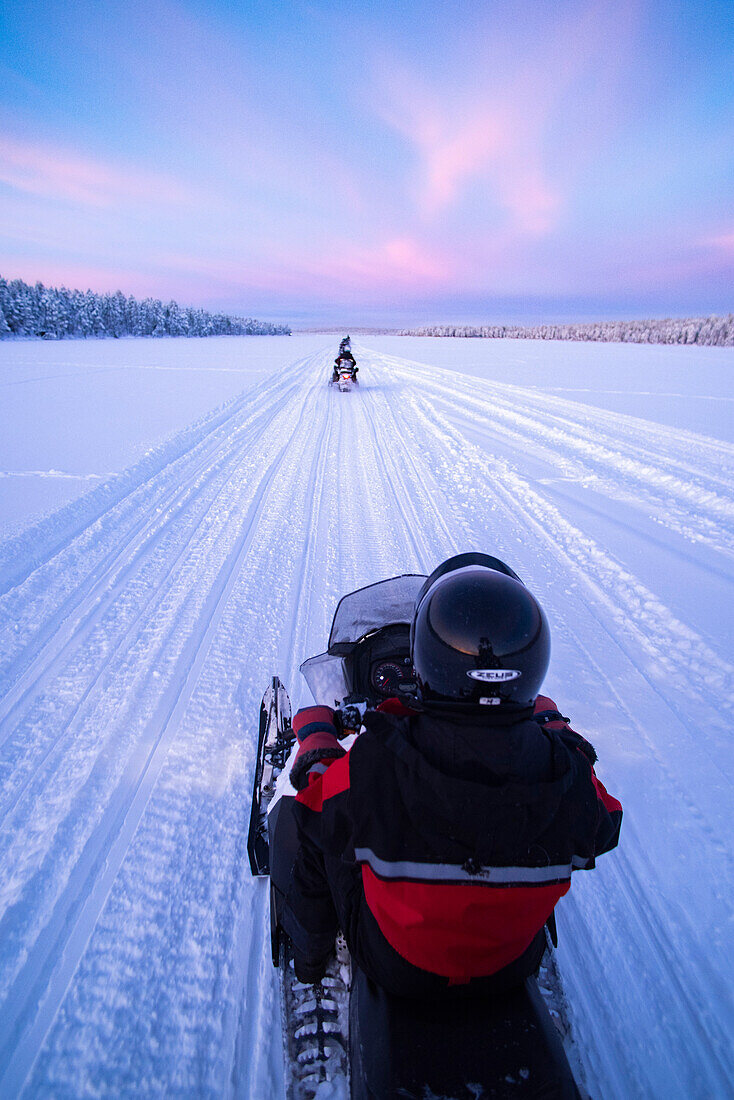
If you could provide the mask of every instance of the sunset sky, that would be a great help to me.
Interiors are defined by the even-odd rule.
[[[0,275],[84,289],[114,290],[299,324],[524,321],[701,314],[734,311],[734,0],[454,0],[351,2],[240,0],[5,0],[0,12]]]

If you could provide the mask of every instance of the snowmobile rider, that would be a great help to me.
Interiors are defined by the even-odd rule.
[[[340,346],[339,352],[334,364],[331,382],[336,382],[338,378],[338,371],[344,366],[349,367],[354,378],[358,371],[355,359],[349,347]]]
[[[595,776],[596,752],[588,741],[573,731],[551,698],[538,694],[550,660],[549,626],[538,602],[513,571],[498,559],[471,553],[450,559],[433,572],[418,595],[411,630],[411,651],[416,687],[415,700],[390,699],[363,714],[361,730],[347,753],[340,742],[340,713],[319,705],[300,710],[292,722],[300,744],[290,774],[298,794],[290,801],[299,843],[286,889],[275,891],[278,919],[293,943],[296,976],[303,982],[319,982],[341,928],[354,961],[372,980],[396,996],[435,996],[457,986],[474,993],[505,990],[537,972],[546,945],[545,928],[558,901],[570,888],[572,871],[593,868],[597,856],[617,846],[623,809]]]

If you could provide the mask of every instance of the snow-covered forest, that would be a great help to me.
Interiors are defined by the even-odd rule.
[[[723,316],[711,316],[703,318],[668,319],[561,324],[548,324],[527,327],[510,325],[470,326],[430,326],[404,330],[399,334],[408,336],[471,337],[615,342],[723,346],[734,346],[734,313]]]
[[[76,337],[165,336],[264,335],[290,335],[290,326],[283,324],[273,324],[252,319],[209,313],[202,309],[182,307],[174,301],[166,303],[150,298],[138,300],[119,291],[105,294],[62,288],[46,287],[39,281],[33,287],[19,279],[8,281],[0,276],[0,337],[23,336],[37,336],[53,338]]]

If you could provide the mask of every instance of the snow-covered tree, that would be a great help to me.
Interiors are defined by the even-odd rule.
[[[603,322],[556,325],[544,325],[528,327],[509,325],[481,326],[432,326],[403,330],[401,335],[531,339],[572,340],[611,342],[653,343],[734,346],[734,314],[723,316],[696,318]]]
[[[140,301],[119,291],[103,295],[64,288],[48,288],[39,282],[32,287],[20,280],[9,282],[0,276],[0,337],[45,335],[50,337],[81,336],[205,336],[224,334],[290,334],[290,327],[219,314],[213,315],[203,310],[182,307],[174,301],[165,304],[150,297]]]

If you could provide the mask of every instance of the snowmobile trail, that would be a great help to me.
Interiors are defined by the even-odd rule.
[[[335,605],[343,593],[400,572],[426,572],[452,553],[478,548],[506,559],[537,593],[548,611],[555,643],[547,690],[600,751],[599,775],[626,807],[621,845],[559,905],[559,970],[567,994],[580,1074],[593,1098],[726,1097],[734,1088],[730,959],[732,815],[730,734],[733,667],[720,626],[734,576],[734,450],[722,442],[503,382],[484,382],[354,345],[362,384],[346,394],[327,387],[333,348],[300,360],[175,436],[131,467],[0,551],[0,1096],[275,1097],[283,1087],[276,980],[269,961],[266,893],[248,872],[246,845],[260,697],[274,672],[287,684],[295,708],[310,700],[296,670],[303,659],[324,649]]]

